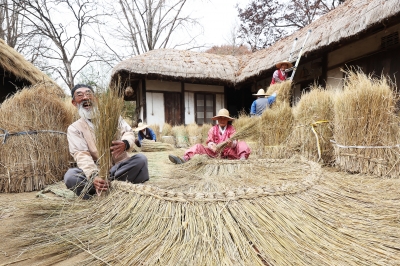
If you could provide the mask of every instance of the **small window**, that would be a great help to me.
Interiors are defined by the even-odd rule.
[[[211,94],[196,93],[196,122],[199,126],[200,125],[207,123],[213,123],[213,120],[210,119],[214,116],[215,104],[215,95]]]
[[[384,36],[381,39],[381,47],[382,49],[386,49],[392,46],[398,45],[399,43],[399,36],[398,32],[394,32],[394,33]]]

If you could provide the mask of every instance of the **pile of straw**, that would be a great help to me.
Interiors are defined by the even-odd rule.
[[[120,138],[118,128],[122,113],[123,112],[124,102],[123,97],[120,97],[118,89],[120,88],[117,87],[111,88],[104,92],[100,93],[97,97],[97,103],[94,107],[93,111],[97,111],[93,119],[95,137],[96,147],[98,152],[99,158],[97,162],[99,166],[99,177],[105,180],[107,180],[109,176],[109,170],[113,164],[113,159],[110,150],[111,142]]]
[[[292,131],[293,125],[293,118],[292,109],[286,101],[282,101],[282,102],[274,104],[271,108],[264,111],[259,122],[258,127],[259,136],[257,153],[261,155],[266,156],[269,158],[287,158],[287,153],[286,155],[287,149],[286,148],[289,135]]]
[[[233,120],[232,124],[234,127],[236,131],[240,131],[243,127],[247,126],[248,124],[253,122],[253,117],[251,117],[243,111],[239,112],[239,115],[237,119]],[[259,135],[255,134],[254,137],[250,136],[249,140],[253,141],[257,141],[258,140],[258,136]]]
[[[168,123],[164,123],[161,133],[161,136],[172,136],[172,126]]]
[[[160,141],[161,139],[160,126],[157,124],[151,124],[153,125],[149,125],[148,127],[153,130],[156,135],[156,141]]]
[[[186,129],[184,125],[179,125],[181,126],[174,126],[171,131],[173,136],[174,136],[176,143],[176,147],[179,148],[185,148],[189,147],[189,142],[188,135]]]
[[[330,141],[333,136],[333,130],[332,128],[334,115],[333,108],[333,102],[334,92],[326,90],[318,86],[314,85],[309,93],[303,94],[300,100],[293,109],[294,119],[294,124],[293,131],[289,139],[289,145],[291,149],[300,152],[300,154],[310,160],[323,162],[328,164],[334,162],[334,150]]]
[[[174,148],[174,146],[168,143],[159,142],[155,142],[151,140],[143,139],[141,145],[141,151],[144,152],[153,152],[162,151],[173,150]]]
[[[186,126],[186,130],[188,135],[189,141],[189,143],[191,146],[199,143],[202,143],[202,132],[201,127],[199,127],[196,123],[192,123]]]
[[[63,100],[64,94],[59,88],[48,84],[40,84],[27,88],[25,88],[3,102],[0,108],[0,134],[2,134],[0,148],[0,192],[24,192],[38,190],[42,189],[46,185],[62,180],[64,174],[68,168],[68,163],[72,158],[69,153],[66,134],[67,128],[72,122],[73,114],[65,101]],[[11,134],[7,138],[7,132]],[[19,135],[11,135],[19,132]],[[26,134],[30,132],[34,134]]]
[[[291,100],[292,92],[292,82],[289,80],[286,81],[272,85],[267,89],[266,94],[270,95],[274,93],[274,92],[278,92],[275,104],[273,105],[280,105],[281,103],[285,103],[289,104]]]
[[[200,141],[204,144],[205,144],[208,138],[208,133],[210,129],[211,129],[213,125],[212,124],[208,124],[206,123],[201,126],[201,135],[202,141]]]
[[[339,94],[335,97],[334,108],[334,135],[336,159],[336,164],[342,169],[352,172],[369,173],[380,176],[398,177],[400,168],[399,165],[400,160],[398,144],[400,143],[399,136],[399,122],[398,118],[395,114],[395,106],[396,98],[390,85],[389,80],[382,76],[380,79],[368,76],[360,72],[348,72],[345,81],[343,93]]]

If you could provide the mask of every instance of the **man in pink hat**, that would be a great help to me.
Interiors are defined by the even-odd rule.
[[[230,139],[235,132],[234,126],[228,124],[228,121],[232,121],[234,118],[230,117],[228,109],[221,109],[216,116],[213,117],[212,120],[217,120],[218,124],[212,127],[208,132],[207,147],[205,147],[201,144],[197,144],[187,150],[186,151],[183,158],[173,155],[169,155],[169,160],[176,164],[180,164],[185,162],[191,159],[194,155],[199,154],[206,154],[210,157],[215,158],[219,156],[222,158],[231,159],[236,159],[245,160],[249,157],[250,153],[250,149],[244,141],[232,140],[230,142],[224,150],[219,153],[216,152],[216,146],[220,143]]]
[[[291,62],[287,61],[283,61],[276,64],[277,70],[273,73],[273,77],[271,83],[271,85],[285,81],[288,77],[288,73],[284,70],[291,68],[293,65]]]

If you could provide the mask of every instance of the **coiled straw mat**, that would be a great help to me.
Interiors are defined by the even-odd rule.
[[[40,226],[35,226],[35,236],[24,243],[31,248],[32,254],[49,256],[60,261],[83,252],[84,258],[80,257],[79,265],[370,265],[374,264],[387,265],[400,264],[400,255],[396,251],[400,246],[400,237],[398,215],[400,204],[397,199],[400,191],[399,181],[392,179],[382,180],[380,184],[377,179],[363,176],[353,176],[325,171],[316,163],[297,158],[288,160],[250,159],[246,161],[206,160],[200,156],[182,165],[163,165],[163,178],[156,177],[144,184],[131,184],[113,181],[113,191],[106,197],[84,202],[74,202],[70,205],[64,203],[62,213],[41,221]],[[60,206],[50,201],[46,206],[52,214]]]

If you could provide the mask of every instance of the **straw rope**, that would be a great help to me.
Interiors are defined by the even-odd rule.
[[[66,135],[68,133],[64,132],[51,130],[31,130],[27,131],[13,132],[11,133],[5,129],[0,128],[5,134],[0,134],[0,137],[3,137],[3,140],[2,144],[5,144],[8,137],[13,136],[31,135],[39,133],[53,133],[62,134]]]

